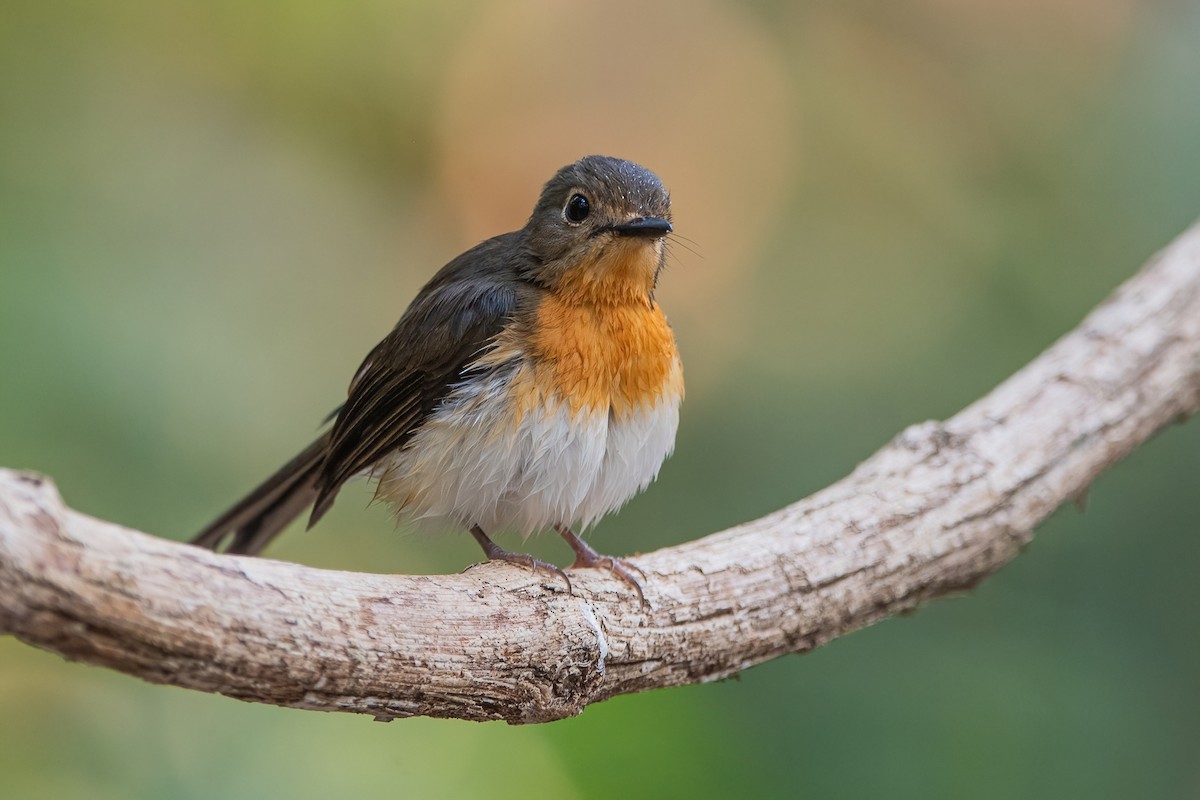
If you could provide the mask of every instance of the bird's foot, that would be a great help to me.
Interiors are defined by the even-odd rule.
[[[478,542],[489,560],[497,560],[522,565],[531,569],[536,573],[544,571],[560,576],[566,584],[568,593],[573,595],[573,588],[570,580],[566,573],[559,567],[529,554],[511,552],[499,546],[492,540],[477,526],[472,526],[471,532]]]
[[[569,569],[592,568],[600,568],[608,570],[611,574],[632,586],[636,591],[642,608],[648,607],[641,581],[635,576],[634,571],[645,580],[645,572],[632,563],[615,557],[603,555],[596,551],[569,528],[564,525],[556,525],[555,529],[573,549],[576,554],[576,559]]]

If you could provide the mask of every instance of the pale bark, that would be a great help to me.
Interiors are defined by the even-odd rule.
[[[488,564],[449,576],[397,576],[334,572],[269,560],[219,555],[103,522],[66,508],[46,479],[0,470],[0,631],[71,658],[116,669],[147,679],[281,706],[369,713],[383,719],[413,715],[534,722],[574,715],[590,703],[623,693],[718,679],[777,656],[809,649],[933,597],[968,589],[1012,558],[1031,539],[1033,527],[1066,501],[1079,498],[1098,474],[1162,428],[1200,408],[1200,226],[1195,226],[1149,264],[1069,334],[998,388],[950,420],[912,426],[839,483],[769,516],[704,538],[631,559],[644,573],[649,608],[640,608],[630,587],[595,570],[574,571],[575,596],[566,595],[561,580],[505,564]]]

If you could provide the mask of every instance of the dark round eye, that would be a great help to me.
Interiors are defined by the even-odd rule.
[[[588,216],[590,212],[590,204],[587,198],[581,194],[573,194],[569,199],[563,211],[564,217],[569,223],[576,224],[582,223]]]

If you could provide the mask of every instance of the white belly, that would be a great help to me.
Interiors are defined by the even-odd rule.
[[[408,444],[375,473],[380,477],[377,497],[395,503],[398,511],[413,518],[465,526],[478,525],[489,534],[513,529],[525,535],[558,524],[589,526],[648,486],[675,445],[680,396],[677,392],[662,396],[655,404],[635,408],[618,418],[608,411],[585,408],[573,413],[567,404],[550,398],[519,415],[508,386],[510,375],[499,375],[476,387],[462,386],[455,390]],[[682,385],[677,374],[669,385]]]

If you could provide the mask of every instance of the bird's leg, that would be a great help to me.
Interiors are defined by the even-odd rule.
[[[617,577],[634,587],[638,594],[640,603],[643,608],[647,606],[645,597],[641,583],[634,574],[634,570],[645,579],[645,573],[635,565],[617,558],[600,554],[584,541],[565,524],[556,524],[554,528],[572,548],[576,555],[576,559],[569,569],[588,568],[604,568]]]
[[[528,554],[516,553],[506,550],[495,543],[478,525],[474,525],[469,530],[479,544],[489,560],[499,560],[522,565],[529,567],[536,573],[542,569],[558,575],[565,581],[569,594],[574,594],[570,579],[561,568]]]

